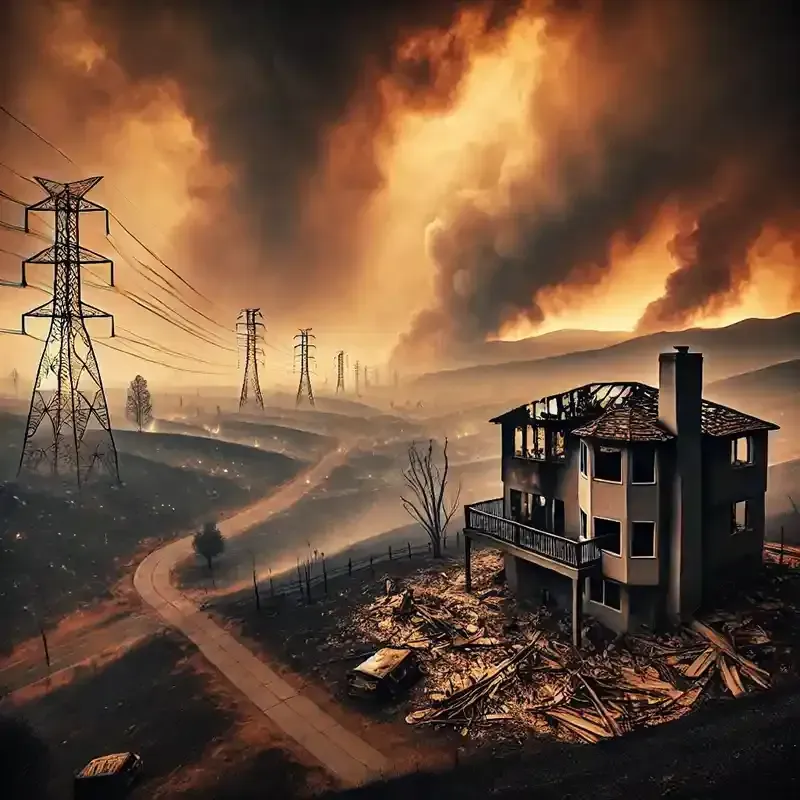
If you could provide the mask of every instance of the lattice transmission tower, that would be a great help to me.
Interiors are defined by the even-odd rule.
[[[29,212],[53,211],[55,215],[54,244],[22,262],[22,286],[27,286],[27,264],[52,264],[54,268],[52,299],[22,315],[21,332],[26,335],[26,318],[49,318],[51,322],[35,377],[19,471],[48,471],[57,476],[67,470],[74,473],[79,488],[95,470],[103,471],[119,482],[118,457],[110,422],[107,402],[95,353],[86,325],[86,319],[109,319],[114,337],[113,316],[83,301],[81,295],[81,269],[83,265],[108,264],[110,271],[110,285],[114,287],[114,266],[111,260],[79,244],[79,215],[85,212],[105,213],[106,235],[109,231],[109,211],[84,196],[103,178],[95,177],[69,183],[61,183],[36,176],[35,181],[48,193],[48,198],[25,208],[25,231],[29,230]]]
[[[300,406],[305,395],[310,406],[315,408],[315,402],[312,389],[309,365],[315,360],[313,350],[317,347],[314,343],[314,336],[310,329],[301,329],[294,338],[298,342],[294,345],[295,351],[295,360],[299,361],[300,371],[300,377],[296,399],[296,406]]]
[[[263,346],[265,326],[263,322],[263,316],[259,308],[248,308],[241,311],[237,319],[236,330],[238,344],[244,343],[245,356],[242,387],[240,392],[239,407],[240,412],[252,401],[259,409],[264,410],[264,404],[260,385],[258,367],[264,365],[264,350]]]
[[[356,396],[360,396],[359,382],[360,380],[360,363],[357,359],[354,365],[355,390]]]
[[[336,354],[337,372],[336,394],[343,393],[345,392],[345,352],[341,350]]]

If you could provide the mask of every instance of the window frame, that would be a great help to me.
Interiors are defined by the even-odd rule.
[[[730,444],[730,463],[733,468],[742,468],[749,467],[754,465],[754,443],[752,435],[746,434],[745,435],[733,437]],[[737,442],[745,442],[746,456],[744,461],[738,460],[736,456],[737,454]]]
[[[629,541],[629,556],[633,559],[653,559],[657,558],[658,551],[657,536],[657,522],[650,520],[633,520],[630,522]],[[635,538],[634,531],[637,524],[643,525],[644,524],[652,526],[652,555],[635,555],[633,551]]]
[[[590,527],[588,514],[581,508],[579,508],[579,538],[582,540],[588,540],[592,538],[592,532]]]
[[[634,447],[629,452],[629,482],[631,485],[644,486],[656,485],[658,480],[657,467],[657,451],[655,447],[639,448]],[[652,480],[642,481],[635,480],[635,473],[634,464],[636,453],[642,454],[646,448],[652,455]]]
[[[579,471],[581,475],[587,478],[589,477],[589,462],[590,456],[588,443],[584,440],[580,440],[579,449]]]
[[[598,578],[601,589],[601,599],[595,599],[592,595],[592,578],[587,579],[589,583],[588,594],[590,602],[594,603],[617,613],[622,613],[622,583],[601,577]],[[610,584],[615,585],[619,592],[619,607],[607,604],[606,599],[606,587]]]
[[[608,522],[613,522],[617,524],[619,531],[619,552],[616,552],[608,550],[599,545],[601,552],[617,558],[622,558],[624,552],[623,547],[623,530],[622,521],[617,519],[594,516],[592,516],[592,522],[591,526],[592,532],[592,538],[599,539],[596,529],[596,524],[597,520]],[[601,534],[604,536],[607,534]]]
[[[750,499],[743,499],[745,500],[736,501],[731,504],[731,535],[736,535],[752,531],[752,527],[750,517]],[[744,511],[745,521],[743,526],[739,526],[737,520],[737,507],[740,503],[744,505]]]
[[[598,454],[603,452],[603,445],[598,449],[597,447],[593,448],[592,480],[613,485],[622,485],[624,481],[623,456],[624,452],[622,448],[609,447],[605,447],[605,450],[610,453],[615,452],[619,455],[619,480],[597,477],[597,458]]]

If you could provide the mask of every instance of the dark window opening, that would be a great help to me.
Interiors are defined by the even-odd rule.
[[[553,513],[552,529],[553,533],[560,536],[564,535],[565,529],[565,509],[564,502],[559,499],[554,499],[552,505],[552,515]]]
[[[580,512],[580,539],[586,539],[589,537],[588,524],[588,518],[586,512],[581,509]]]
[[[750,529],[750,519],[749,504],[746,500],[735,503],[732,507],[732,533],[738,533]]]
[[[617,449],[602,447],[596,447],[594,450],[594,462],[593,479],[611,482],[621,483],[622,479],[622,452]]]
[[[651,484],[655,483],[655,463],[656,455],[655,448],[647,447],[636,447],[631,452],[631,483],[636,484]]]
[[[631,538],[631,557],[655,557],[655,522],[640,521],[632,523]]]
[[[731,444],[731,463],[736,466],[751,465],[753,462],[753,454],[752,439],[748,436],[735,438]]]
[[[580,444],[580,473],[585,476],[588,475],[588,446],[585,442],[581,441]]]
[[[615,555],[621,555],[621,525],[619,521],[609,519],[593,517],[594,537],[598,539],[602,537],[602,541],[597,543],[601,549]]]
[[[599,577],[593,577],[589,579],[589,596],[592,601],[616,610],[621,610],[621,591],[620,584],[613,581],[606,580]]]

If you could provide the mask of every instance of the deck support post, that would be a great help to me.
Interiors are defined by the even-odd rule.
[[[581,647],[582,639],[582,617],[583,595],[583,583],[584,579],[581,577],[572,578],[572,635],[573,645],[577,648]]]
[[[472,544],[471,537],[465,533],[464,538],[465,571],[465,590],[470,593],[472,588],[471,573],[471,548]]]

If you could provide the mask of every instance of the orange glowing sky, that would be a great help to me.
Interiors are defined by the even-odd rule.
[[[467,72],[445,109],[425,110],[411,106],[393,76],[380,76],[376,87],[355,99],[338,125],[329,132],[326,157],[309,186],[309,219],[322,231],[358,180],[361,155],[352,143],[374,135],[374,149],[383,184],[351,222],[357,264],[348,296],[310,295],[307,307],[284,308],[273,274],[249,241],[245,224],[234,216],[224,219],[225,236],[201,273],[193,269],[192,236],[225,214],[227,193],[238,177],[234,168],[215,160],[202,131],[187,114],[179,85],[168,82],[132,85],[110,56],[100,31],[88,24],[79,2],[58,5],[58,17],[41,26],[41,62],[23,74],[13,110],[81,165],[76,169],[16,125],[4,124],[0,158],[21,171],[68,181],[99,173],[107,177],[91,197],[115,210],[146,242],[214,300],[210,305],[186,295],[222,326],[216,328],[195,317],[195,322],[232,347],[232,325],[239,307],[261,304],[270,328],[268,358],[273,382],[292,382],[289,357],[291,337],[298,327],[313,326],[317,336],[319,377],[332,375],[334,354],[342,347],[363,363],[383,364],[414,316],[432,303],[435,273],[426,244],[431,225],[446,224],[454,201],[468,194],[495,209],[510,203],[508,189],[520,171],[541,170],[538,202],[557,208],[561,199],[540,159],[538,121],[530,112],[528,97],[542,77],[545,60],[551,69],[571,45],[568,39],[556,42],[542,37],[543,24],[533,12],[520,14],[502,34],[485,34],[485,18],[478,12],[461,14],[450,33],[469,55]],[[675,218],[667,211],[645,241],[632,250],[620,241],[614,252],[614,269],[590,287],[544,290],[538,297],[547,321],[535,331],[526,322],[509,323],[498,335],[511,339],[566,328],[631,331],[649,302],[659,297],[673,267],[666,246],[675,232]],[[204,368],[215,375],[174,374],[168,369],[150,364],[146,370],[155,380],[234,384],[239,376],[235,354],[195,342],[112,293],[87,284],[87,300],[116,314],[117,324],[179,352],[191,351],[214,364]],[[798,308],[788,274],[795,261],[790,248],[765,236],[753,252],[754,278],[737,303],[694,320],[697,325],[725,325],[750,316],[778,316]],[[78,127],[54,73],[76,83],[82,75],[117,100],[98,114],[89,109]],[[42,302],[40,295],[3,289],[0,295],[3,328],[15,328],[20,311]],[[575,113],[576,131],[602,97],[589,101],[566,81],[557,98],[558,113]],[[101,349],[97,352],[108,381],[120,382],[137,369],[137,360]],[[0,339],[6,361],[34,362],[41,344],[7,336]],[[441,36],[419,35],[400,43],[399,60],[442,47]],[[479,153],[492,146],[502,159],[502,180],[486,187]],[[0,187],[30,203],[40,199],[37,190],[3,172]],[[4,230],[0,248],[30,254],[45,245]],[[154,289],[117,257],[118,284],[138,292]],[[110,241],[131,258],[159,264],[116,228]],[[86,245],[113,255],[97,223],[86,224]],[[2,277],[14,279],[17,259],[0,252]],[[386,117],[376,130],[368,110],[378,97]],[[19,208],[3,203],[3,221],[19,224]],[[240,280],[248,265],[259,272],[257,281]],[[176,365],[182,361],[149,353]],[[48,234],[40,221],[35,230]]]

